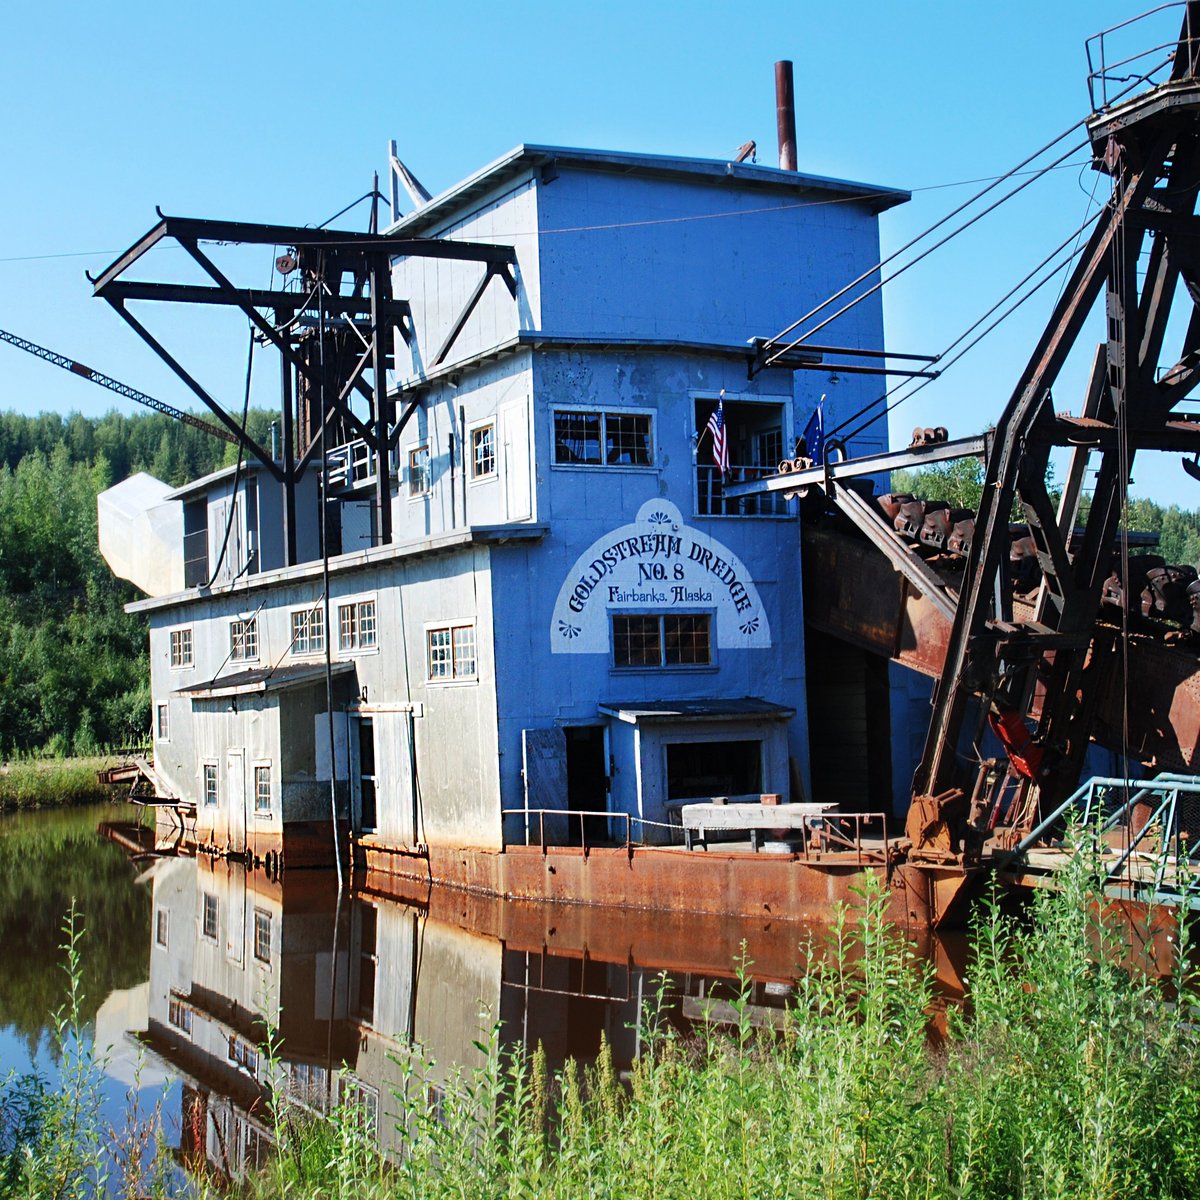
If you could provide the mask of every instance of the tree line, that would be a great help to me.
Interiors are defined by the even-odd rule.
[[[125,604],[141,595],[130,585],[114,577],[98,551],[96,498],[100,491],[141,470],[176,485],[234,462],[237,448],[165,415],[110,413],[100,418],[0,413],[0,754],[85,754],[145,740],[151,723],[146,620],[124,612]],[[247,425],[261,443],[269,437],[270,413],[253,411]]]
[[[1158,540],[1157,552],[1169,563],[1200,568],[1200,511],[1182,509],[1179,505],[1162,506],[1148,499],[1130,497],[1125,524],[1128,531],[1155,535]],[[978,510],[983,484],[983,466],[979,459],[967,458],[936,465],[920,470],[895,471],[890,484],[894,492],[910,493],[924,499],[944,500],[954,507]],[[1085,494],[1081,502],[1081,517],[1086,514],[1091,498]],[[1020,520],[1019,512],[1014,511],[1012,520]],[[1057,503],[1057,496],[1051,485],[1051,494]]]

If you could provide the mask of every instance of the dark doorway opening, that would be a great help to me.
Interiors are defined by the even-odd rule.
[[[608,811],[609,780],[605,750],[604,726],[569,726],[564,728],[566,746],[568,811],[602,814]],[[580,817],[569,818],[568,844],[579,845],[585,839],[589,846],[608,838],[607,818],[601,814]]]
[[[891,812],[892,804],[890,701],[888,659],[810,628],[806,631],[807,693],[813,800],[837,803],[845,812]]]
[[[762,790],[762,742],[758,740],[713,742],[667,744],[667,800],[697,799],[703,797],[760,794]]]
[[[375,746],[373,732],[373,722],[369,719],[360,719],[359,724],[359,833],[373,832],[377,826]]]

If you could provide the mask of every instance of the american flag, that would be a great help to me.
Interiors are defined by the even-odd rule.
[[[714,463],[720,469],[722,476],[729,471],[729,452],[725,426],[722,397],[718,402],[718,406],[710,417],[706,427],[712,437],[712,448]]]

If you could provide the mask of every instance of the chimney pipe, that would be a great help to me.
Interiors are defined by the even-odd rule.
[[[795,108],[793,78],[793,64],[789,59],[775,62],[776,101],[779,154],[779,165],[782,170],[797,171]]]

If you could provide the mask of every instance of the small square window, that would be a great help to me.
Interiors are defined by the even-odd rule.
[[[487,424],[471,431],[471,441],[472,455],[471,466],[473,479],[479,479],[494,475],[496,471],[495,424]]]
[[[169,706],[165,704],[156,705],[156,740],[165,742],[169,740]]]
[[[427,446],[419,446],[409,450],[409,497],[417,497],[427,494],[430,490],[430,454]]]
[[[612,617],[613,661],[616,667],[702,666],[712,664],[711,613],[695,614],[619,614]]]
[[[292,652],[297,655],[323,653],[325,649],[324,610],[320,604],[311,608],[291,612]]]
[[[170,1025],[187,1035],[191,1035],[193,1027],[192,1009],[173,995],[169,1000],[168,1009],[168,1021]]]
[[[218,803],[218,768],[216,763],[204,763],[203,768],[203,794],[205,807],[216,807]]]
[[[238,619],[231,622],[230,631],[230,660],[235,661],[253,661],[258,659],[258,637],[256,616],[246,619]]]
[[[202,896],[202,933],[205,938],[214,941],[218,940],[219,924],[219,901],[217,895],[205,892]]]
[[[377,627],[376,604],[374,599],[339,605],[339,648],[345,651],[371,649],[377,646]]]
[[[170,667],[175,668],[184,668],[193,666],[193,640],[191,627],[177,629],[170,632]]]
[[[271,962],[271,944],[272,918],[270,913],[264,910],[255,908],[254,913],[254,957],[261,962],[267,963]]]
[[[477,677],[476,632],[473,623],[427,629],[427,677],[430,682],[472,679]]]
[[[257,815],[269,815],[272,807],[271,766],[255,766],[254,771],[255,795],[254,810]]]

